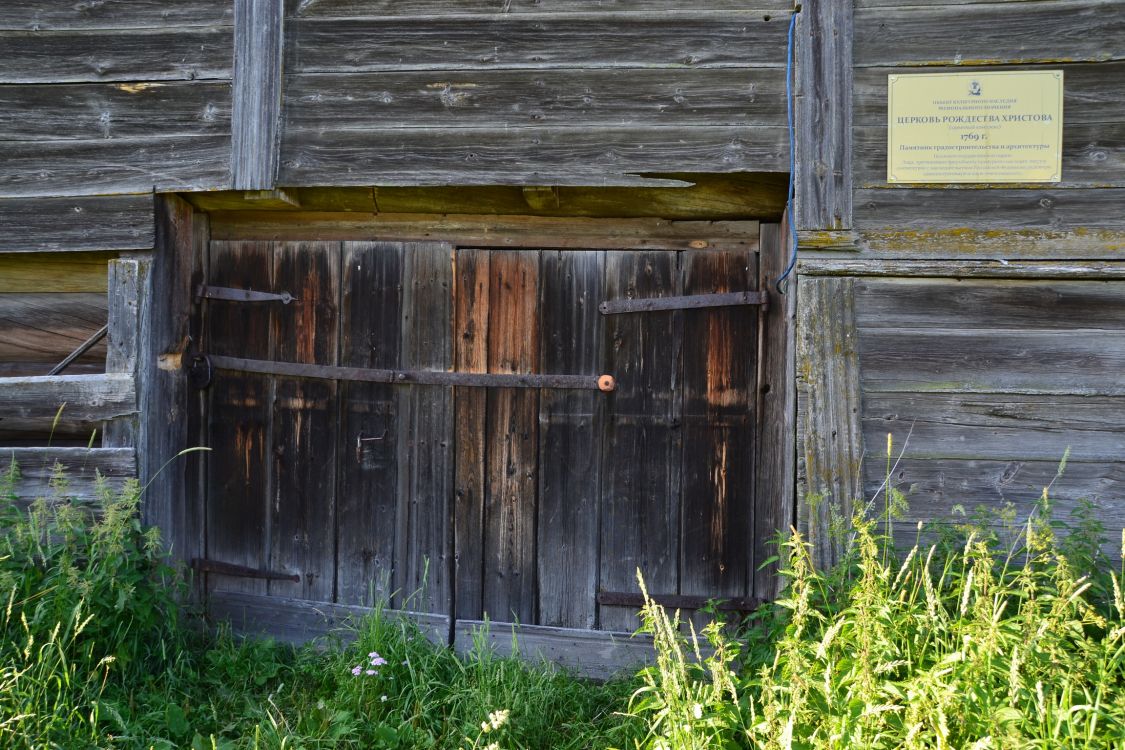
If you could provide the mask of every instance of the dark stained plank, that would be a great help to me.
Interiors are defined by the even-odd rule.
[[[785,127],[706,127],[687,128],[522,128],[517,130],[466,128],[390,128],[355,131],[286,131],[283,135],[279,183],[293,185],[333,184],[430,185],[450,184],[587,185],[625,185],[643,182],[635,173],[662,172],[671,167],[680,172],[776,172],[788,170],[788,144]]]
[[[267,376],[231,372],[221,373],[209,389],[209,444],[215,448],[208,456],[206,555],[209,559],[263,569],[268,565],[267,486],[268,425],[271,406],[272,386]],[[270,359],[270,309],[257,305],[217,302],[208,302],[207,313],[206,351],[214,354]],[[208,284],[265,290],[273,288],[273,249],[268,242],[211,242]],[[209,589],[266,594],[266,581],[209,574]]]
[[[795,446],[796,386],[795,351],[796,283],[787,283],[785,295],[777,295],[775,284],[789,263],[789,244],[787,223],[783,217],[781,224],[762,223],[759,271],[759,288],[770,292],[770,305],[764,313],[759,336],[760,363],[758,381],[755,482],[753,522],[754,596],[764,600],[778,595],[783,584],[776,563],[763,567],[763,561],[780,552],[772,543],[778,534],[787,534],[795,522],[796,491],[795,486],[796,451]]]
[[[1120,331],[1125,323],[1125,287],[1112,281],[1048,281],[924,279],[890,280],[865,279],[855,281],[857,325],[861,328],[912,328],[1057,330],[1092,329]]]
[[[680,11],[684,5],[676,0],[569,0],[565,3],[546,4],[538,0],[402,0],[285,0],[287,15],[298,17],[333,17],[454,15],[470,13],[519,14],[546,14],[579,12],[608,14],[622,13]],[[756,0],[751,6],[765,15],[775,15],[793,10],[790,0]],[[704,10],[742,11],[747,9],[747,3],[736,0],[707,0],[697,8]]]
[[[1113,122],[1064,124],[1063,133],[1062,160],[1063,164],[1062,182],[1051,186],[1056,189],[1064,187],[1125,187],[1125,121]],[[857,188],[878,188],[886,185],[886,125],[878,126],[861,126],[854,128],[855,170],[855,184]]]
[[[270,538],[269,569],[299,574],[300,582],[270,581],[269,594],[333,602],[336,564],[335,514],[338,414],[335,381],[278,377],[276,381],[271,417]],[[340,277],[340,246],[336,243],[284,243],[274,247],[273,289],[289,291],[295,300],[287,305],[270,305],[272,356],[276,361],[337,365],[338,349]]]
[[[1064,72],[1063,110],[1065,114],[1064,125],[1081,123],[1118,122],[1125,118],[1125,103],[1119,95],[1119,88],[1116,84],[1125,74],[1125,62],[1100,62],[1094,63],[1056,64],[1049,67]],[[913,68],[891,67],[857,68],[855,72],[854,99],[854,126],[887,125],[887,78],[889,74],[902,75],[944,72],[929,66]],[[998,71],[997,66],[957,66],[955,73]],[[1006,66],[998,70],[1035,70],[1034,66]]]
[[[398,508],[396,520],[394,587],[397,591],[396,607],[448,614],[450,605],[452,564],[453,417],[452,387],[400,386],[395,388],[398,456]],[[401,367],[405,369],[448,370],[452,363],[452,247],[444,242],[407,243],[404,262]]]
[[[540,398],[538,561],[539,600],[537,621],[542,625],[591,629],[597,624],[596,594],[598,577],[600,471],[606,398],[601,392],[542,390]],[[541,295],[541,371],[547,373],[601,374],[604,324],[596,307],[604,297],[605,252],[594,251],[544,251],[542,255],[540,279]]]
[[[796,150],[794,179],[796,226],[801,229],[846,230],[852,226],[852,73],[853,11],[850,3],[837,0],[805,0],[797,17],[795,90],[794,119]]]
[[[0,31],[0,48],[5,49],[5,64],[0,71],[0,83],[77,83],[82,82],[229,79],[232,59],[232,29],[227,25],[176,29],[160,28],[78,31]]]
[[[7,197],[32,197],[64,194],[85,195],[117,193],[186,191],[221,188],[229,186],[229,135],[201,135],[163,138],[132,138],[27,142],[0,141],[0,195]],[[82,246],[77,249],[98,249],[98,246]]]
[[[230,23],[232,15],[231,0],[178,0],[172,3],[161,0],[99,0],[95,2],[44,2],[40,0],[6,0],[0,8],[0,30],[105,29],[169,28]]]
[[[484,528],[483,612],[489,619],[532,623],[536,622],[537,586],[536,544],[539,393],[532,389],[490,389],[486,397],[485,471]],[[539,299],[539,253],[535,251],[493,251],[489,261],[488,345],[488,371],[498,373],[524,373],[538,370],[540,342]]]
[[[580,126],[584,127],[645,126],[669,127],[779,125],[785,124],[784,73],[780,68],[730,69],[633,70],[628,72],[628,86],[623,86],[620,72],[599,70],[501,70],[465,71],[453,75],[438,72],[326,73],[287,76],[285,93],[285,123],[290,130],[364,130],[401,127],[509,127]]]
[[[484,505],[487,488],[485,475],[487,391],[477,388],[455,388],[455,412],[454,546],[456,583],[455,614],[458,618],[480,619],[483,615],[484,533]],[[489,250],[458,249],[456,255],[456,276],[454,332],[454,370],[461,372],[488,372],[489,311],[491,279]]]
[[[134,195],[60,198],[0,199],[0,224],[6,229],[0,236],[0,252],[29,252],[152,249],[154,239],[152,194]],[[79,291],[105,291],[105,263],[111,256],[89,254],[69,259],[45,258],[23,259],[0,256],[0,292]]]
[[[869,374],[874,366],[859,357],[864,348],[856,329],[853,284],[851,278],[802,278],[797,285],[796,358],[798,411],[797,416],[797,528],[813,546],[813,557],[819,569],[826,569],[841,558],[844,540],[833,533],[836,519],[847,521],[862,498],[862,460],[865,450],[862,437],[861,373]]]
[[[45,498],[49,501],[71,501],[81,504],[95,504],[100,498],[97,480],[99,476],[105,478],[107,488],[112,492],[119,491],[127,479],[136,478],[136,462],[133,448],[51,448],[35,447],[31,448],[0,448],[0,473],[7,473],[14,461],[19,471],[19,479],[13,486],[14,500],[21,505],[30,503],[39,498]],[[58,475],[65,482],[54,487],[52,479]]]
[[[340,428],[338,449],[339,483],[336,495],[337,554],[336,573],[337,601],[346,604],[389,603],[394,558],[397,474],[396,441],[399,434],[394,407],[393,386],[354,382],[338,383],[340,395]],[[342,264],[340,366],[394,369],[399,364],[403,248],[396,243],[352,242],[344,244]]]
[[[861,230],[891,228],[902,233],[964,228],[1012,232],[1072,232],[1083,235],[1090,228],[1125,232],[1125,214],[1117,209],[1125,203],[1125,188],[1057,188],[1053,186],[1038,185],[1019,188],[957,189],[925,188],[897,189],[862,189],[855,191],[856,227]]]
[[[28,294],[0,294],[0,371],[7,375],[45,375],[107,322],[106,295],[96,293],[64,294]],[[104,339],[67,368],[66,374],[85,372],[105,372],[107,344]]]
[[[281,0],[233,0],[235,11],[232,120],[231,171],[233,188],[249,190],[268,190],[274,187],[277,171],[282,85],[283,8]]]
[[[1125,332],[1076,329],[1070,330],[991,330],[870,328],[860,331],[860,356],[865,392],[937,392],[1102,395],[1125,395],[1125,381],[1119,376],[1125,367]]]
[[[733,598],[752,596],[753,542],[754,437],[759,325],[756,306],[731,307],[683,311],[682,438],[682,505],[680,535],[680,594]],[[747,291],[757,288],[757,254],[702,250],[684,252],[680,258],[683,295]]]
[[[0,429],[49,433],[55,420],[67,431],[88,435],[103,421],[131,415],[137,412],[136,386],[132,375],[116,373],[99,375],[71,375],[0,378]]]
[[[1112,10],[1113,6],[1094,0],[1072,2],[1039,2],[1011,4],[957,4],[891,8],[856,9],[854,53],[856,66],[891,65],[972,65],[1014,63],[1053,63],[1125,59],[1125,47],[1119,43],[1125,35],[1125,15]]]
[[[1043,396],[988,394],[893,394],[867,394],[864,404],[865,445],[884,446],[888,432],[893,435],[894,455],[907,458],[958,461],[981,459],[1041,461],[1058,460],[1062,450],[1069,448],[1072,460],[1115,462],[1125,455],[1125,399],[1118,397]]]
[[[778,16],[767,22],[762,14],[749,12],[707,14],[694,11],[679,14],[661,13],[630,15],[597,14],[532,17],[508,14],[416,19],[400,18],[292,19],[286,26],[286,69],[295,72],[373,72],[391,70],[456,70],[490,68],[562,68],[743,67],[783,64],[788,20]]]
[[[604,367],[617,378],[617,389],[607,397],[607,422],[601,469],[601,510],[599,591],[637,591],[636,572],[639,567],[652,593],[665,594],[678,591],[680,520],[680,458],[682,446],[679,388],[682,360],[682,324],[680,312],[665,311],[639,315],[618,315],[605,322]],[[676,255],[666,252],[608,252],[606,260],[605,294],[607,299],[674,296],[679,292]],[[639,623],[634,610],[622,607],[600,606],[598,627],[607,630],[634,630]]]
[[[21,85],[0,85],[0,140],[33,141],[212,134],[217,135],[229,132],[231,116],[230,85],[224,82],[171,82],[155,83]]]

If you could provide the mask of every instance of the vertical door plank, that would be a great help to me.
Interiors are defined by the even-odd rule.
[[[667,594],[678,590],[681,437],[678,424],[680,405],[678,395],[681,367],[682,313],[672,311],[606,316],[606,370],[617,378],[617,390],[609,396],[605,448],[602,467],[602,515],[600,537],[600,589],[607,591],[636,591],[635,571],[640,568],[652,593]],[[677,294],[677,259],[672,252],[607,252],[606,299],[663,297]],[[604,605],[599,612],[599,628],[630,631],[639,624],[634,609]]]
[[[754,449],[753,437],[758,323],[755,306],[737,306],[683,311],[683,472],[680,583],[681,594],[720,598],[749,596],[753,561],[752,516]],[[684,295],[754,290],[757,278],[757,255],[744,251],[699,250],[680,255]]]
[[[492,620],[534,623],[536,615],[536,535],[538,423],[538,391],[530,389],[489,389],[487,396],[487,429],[485,444],[487,492],[485,497],[483,609]],[[491,254],[488,349],[489,371],[499,373],[529,373],[539,366],[538,282],[539,258],[538,251],[496,251]]]
[[[267,376],[245,373],[219,372],[209,390],[209,445],[215,449],[208,456],[207,486],[206,551],[207,558],[257,568],[267,566],[267,472],[266,451],[271,383]],[[266,359],[270,357],[270,311],[267,306],[214,301],[208,303],[206,340],[210,354]],[[210,285],[272,291],[272,246],[264,242],[211,242],[209,281]],[[208,589],[266,594],[266,583],[262,580],[208,574]]]
[[[455,595],[455,613],[458,618],[479,620],[483,615],[483,531],[485,480],[486,391],[480,388],[455,388],[455,501],[454,523],[456,588]],[[456,256],[455,326],[455,370],[461,372],[487,372],[490,269],[488,250],[458,249]]]
[[[452,519],[453,427],[452,388],[431,386],[397,386],[395,394],[398,427],[397,446],[399,474],[394,586],[399,591],[394,605],[438,613],[449,613],[452,569]],[[444,243],[406,243],[403,268],[403,300],[401,365],[403,369],[449,370],[452,364],[452,247]]]
[[[272,414],[271,548],[271,568],[299,574],[300,582],[270,581],[270,594],[321,601],[333,601],[335,576],[335,524],[334,515],[337,415],[335,382],[321,379],[278,377]],[[288,305],[272,304],[272,321],[275,359],[282,362],[336,365],[338,353],[339,244],[326,242],[290,242],[275,246],[274,284],[277,291],[287,291],[296,299]]]
[[[372,383],[340,382],[339,482],[337,494],[337,602],[369,606],[389,600],[394,555],[397,483],[396,440],[398,434],[394,409],[394,386]],[[402,308],[401,292],[403,252],[401,243],[373,242],[347,242],[343,245],[340,365],[365,368],[395,368],[399,364]]]
[[[596,623],[596,605],[601,429],[607,396],[593,391],[544,389],[541,396],[540,415],[538,556],[539,625],[592,629]],[[597,308],[603,297],[604,251],[543,251],[541,274],[542,369],[544,373],[601,375],[603,322]]]

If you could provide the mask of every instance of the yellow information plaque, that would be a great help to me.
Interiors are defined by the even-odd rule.
[[[888,183],[959,183],[1060,182],[1063,103],[1063,71],[1018,71],[905,75],[888,75]]]

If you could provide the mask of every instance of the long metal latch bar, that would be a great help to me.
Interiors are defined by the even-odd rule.
[[[748,305],[768,306],[768,293],[764,291],[747,291],[741,292],[706,294],[672,297],[606,300],[599,305],[599,311],[603,314],[614,314],[657,311]]]
[[[206,358],[214,369],[284,376],[393,384],[474,387],[535,388],[597,390],[610,393],[617,386],[613,375],[514,374],[375,369],[267,361],[207,354]]]
[[[231,576],[255,578],[259,579],[292,581],[296,583],[300,582],[299,574],[253,568],[241,565],[208,559],[194,558],[189,565],[197,572],[208,572]]]
[[[274,293],[242,289],[203,285],[199,285],[196,289],[196,298],[241,302],[269,302],[278,301],[285,305],[296,300],[287,292]]]

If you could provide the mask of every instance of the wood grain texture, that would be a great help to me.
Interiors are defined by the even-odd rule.
[[[452,387],[404,386],[395,389],[396,411],[399,419],[398,452],[398,506],[395,545],[395,588],[399,593],[395,601],[423,611],[448,614],[451,601],[452,549],[452,520],[453,418]],[[442,242],[414,243],[407,246],[404,266],[401,368],[447,370],[452,365],[452,247]]]
[[[606,399],[600,392],[543,390],[540,397],[539,510],[537,537],[538,579],[538,622],[543,625],[591,629],[595,626],[597,613],[595,598],[599,566],[598,549],[600,470]],[[552,373],[599,374],[602,361],[604,326],[596,307],[603,297],[605,253],[594,251],[542,251],[541,282],[541,372]]]
[[[353,382],[338,384],[341,413],[337,452],[339,471],[336,499],[336,598],[339,603],[371,605],[390,601],[394,557],[397,474],[396,446],[398,414],[394,410],[393,386]],[[403,249],[398,243],[350,242],[343,245],[340,315],[341,324],[340,365],[352,367],[393,368],[399,363]]]
[[[789,249],[787,225],[783,218],[782,224],[762,224],[758,287],[771,293],[771,303],[762,315],[759,345],[760,354],[757,389],[756,463],[753,520],[753,592],[756,598],[769,599],[779,594],[782,582],[778,576],[776,564],[762,567],[762,562],[779,552],[771,543],[777,534],[786,534],[795,523],[796,429],[796,378],[795,369],[796,291],[794,282],[788,283],[785,295],[777,295],[774,285],[789,263]]]
[[[1049,63],[1116,60],[1125,59],[1125,47],[1119,43],[1125,35],[1125,16],[1114,10],[1114,6],[1097,0],[1075,0],[1062,2],[1003,4],[951,4],[890,8],[857,8],[855,12],[855,62],[857,66],[968,65],[1022,63]]]
[[[797,427],[798,462],[797,467],[797,528],[813,546],[813,558],[822,570],[839,560],[843,541],[831,532],[835,519],[846,521],[851,517],[855,503],[862,500],[862,458],[864,454],[860,376],[860,337],[856,330],[853,281],[848,278],[802,278],[797,287],[796,361],[798,402]],[[880,365],[864,359],[862,373],[869,374]]]
[[[300,582],[269,581],[269,594],[318,601],[333,601],[335,594],[336,539],[336,467],[338,463],[337,436],[339,414],[336,382],[322,379],[276,377],[270,419],[270,548],[267,568],[299,574]],[[333,365],[338,364],[340,271],[341,250],[337,243],[285,243],[274,248],[272,281],[275,289],[286,289],[296,298],[291,304],[270,306],[271,356],[275,361]]]
[[[235,11],[231,156],[231,182],[234,189],[265,190],[273,189],[277,172],[282,90],[283,0],[234,0]]]
[[[145,195],[19,199],[0,199],[0,225],[7,230],[0,235],[0,252],[41,252],[152,249],[154,237],[152,195]],[[80,258],[65,259],[43,258],[11,259],[0,255],[0,291],[105,291],[105,262],[110,256],[84,255]],[[96,287],[94,279],[100,276],[100,285]]]
[[[899,259],[895,260],[873,259],[851,259],[835,257],[811,257],[798,260],[797,270],[800,274],[820,276],[831,275],[874,277],[940,277],[956,279],[977,278],[1046,279],[1125,279],[1125,262],[1099,261],[1062,261],[1056,262],[980,260],[950,260],[944,261]]]
[[[596,680],[605,680],[631,673],[656,659],[651,637],[624,632],[600,632],[569,628],[526,625],[507,622],[491,622],[459,620],[455,624],[454,650],[461,655],[470,655],[478,642],[482,642],[488,652],[500,657],[517,656],[529,662],[552,664],[580,676]]]
[[[73,3],[55,2],[44,3],[40,0],[7,0],[0,9],[0,30],[27,30],[31,31],[68,29],[81,30],[102,29],[169,28],[230,23],[232,18],[231,0],[178,0],[174,4],[160,0],[105,0]]]
[[[7,376],[24,376],[45,375],[107,322],[106,295],[94,293],[70,294],[34,294],[0,294],[0,372]],[[106,372],[106,344],[104,339],[67,368],[66,374]]]
[[[335,17],[445,15],[478,14],[518,14],[599,13],[608,14],[621,13],[680,11],[684,6],[675,0],[569,0],[565,3],[544,4],[539,0],[409,0],[286,0],[286,14],[299,17]],[[755,0],[751,7],[767,16],[792,11],[790,0]],[[746,11],[748,4],[734,0],[708,0],[699,6],[701,10]]]
[[[1125,364],[1125,332],[1075,328],[1070,330],[1004,329],[998,330],[924,329],[892,328],[864,329],[860,335],[861,360],[864,392],[933,392],[1107,395],[1125,395],[1125,382],[1118,376]]]
[[[348,642],[354,639],[357,632],[355,626],[372,615],[373,611],[370,607],[305,601],[298,599],[216,591],[211,593],[208,599],[208,615],[213,622],[229,622],[234,632],[241,635],[268,636],[283,642],[298,645],[329,634]],[[448,645],[449,622],[447,617],[426,613],[386,609],[381,609],[380,613],[387,621],[407,627],[417,626],[422,635],[436,646]]]
[[[483,610],[487,618],[502,621],[535,622],[537,598],[536,524],[538,513],[539,392],[532,389],[490,389],[486,396],[486,403],[484,527]],[[488,370],[497,373],[524,373],[538,371],[540,358],[539,286],[539,255],[538,251],[492,252],[489,262],[490,281],[488,311]]]
[[[94,505],[101,496],[98,477],[104,478],[106,489],[112,492],[120,490],[127,479],[136,478],[136,462],[132,448],[0,448],[0,471],[7,472],[13,462],[18,468],[20,477],[13,488],[15,502],[22,505],[44,498],[51,502],[72,502],[84,505]],[[53,481],[56,476],[60,477],[59,481]]]
[[[795,123],[796,157],[794,180],[796,224],[801,229],[847,230],[852,226],[852,52],[853,20],[851,3],[834,0],[812,0],[803,4],[797,23],[796,54],[797,64],[795,85],[797,93],[794,116]]]
[[[651,68],[779,66],[784,58],[787,19],[777,17],[765,22],[763,14],[752,12],[709,13],[695,11],[675,13],[552,15],[489,14],[447,17],[435,16],[408,18],[292,18],[286,25],[286,70],[294,73],[429,70],[447,71],[489,68]]]
[[[484,512],[487,489],[486,468],[487,392],[476,388],[455,388],[455,407],[454,550],[456,565],[455,615],[459,618],[479,619],[483,617],[484,565]],[[456,287],[454,297],[454,369],[459,372],[487,372],[491,289],[490,251],[482,249],[457,249],[456,254]]]
[[[147,259],[130,259],[112,260],[109,265],[109,286],[107,308],[107,321],[106,354],[103,367],[107,373],[124,373],[136,376],[139,370],[139,358],[143,344],[141,337],[143,330],[142,312],[144,296],[150,288],[151,262]],[[103,431],[103,446],[108,447],[135,447],[137,442],[138,422],[136,415],[108,422]]]
[[[584,127],[648,126],[665,127],[785,125],[784,71],[772,68],[630,70],[626,87],[620,71],[572,69],[562,70],[494,70],[411,72],[295,74],[287,76],[285,92],[285,123],[288,130],[367,130],[402,127],[512,128],[577,126]]]
[[[5,64],[0,71],[0,83],[76,83],[85,82],[230,79],[232,54],[232,29],[228,26],[213,25],[178,28],[146,28],[95,30],[30,31],[0,31],[0,48],[5,49]]]
[[[73,375],[0,378],[0,427],[6,430],[36,430],[47,434],[61,407],[60,424],[71,425],[87,434],[104,421],[134,414],[137,410],[136,387],[132,376],[124,374],[104,374],[100,375]]]
[[[45,197],[63,194],[80,195],[205,190],[229,186],[229,137],[224,135],[201,135],[164,138],[130,138],[25,142],[0,141],[0,195],[7,197]]]
[[[1080,227],[1070,230],[1032,229],[985,229],[960,226],[935,229],[902,229],[883,227],[851,234],[843,248],[835,241],[839,238],[811,236],[819,233],[799,232],[801,246],[806,249],[826,249],[830,251],[861,252],[865,259],[895,261],[912,259],[945,260],[956,263],[970,261],[1055,261],[1063,264],[1094,260],[1112,260],[1120,258],[1125,247],[1125,231]],[[828,246],[818,244],[823,240],[828,240]]]
[[[0,140],[34,141],[165,136],[209,134],[215,135],[229,132],[231,119],[230,85],[224,82],[171,82],[167,83],[14,85],[0,85]]]
[[[772,126],[742,128],[706,126],[689,128],[522,128],[515,130],[467,128],[389,128],[358,131],[286,131],[283,135],[279,183],[290,185],[439,185],[443,184],[582,185],[607,186],[645,184],[636,174],[673,170],[689,172],[785,172],[788,148],[785,128]]]
[[[693,242],[706,242],[710,246],[756,248],[758,221],[670,221],[658,219],[624,219],[610,220],[517,216],[504,216],[401,214],[356,215],[347,213],[315,214],[300,212],[222,212],[212,215],[212,236],[218,239],[353,239],[357,236],[376,236],[385,240],[428,241],[442,238],[463,247],[495,247],[689,249]]]

